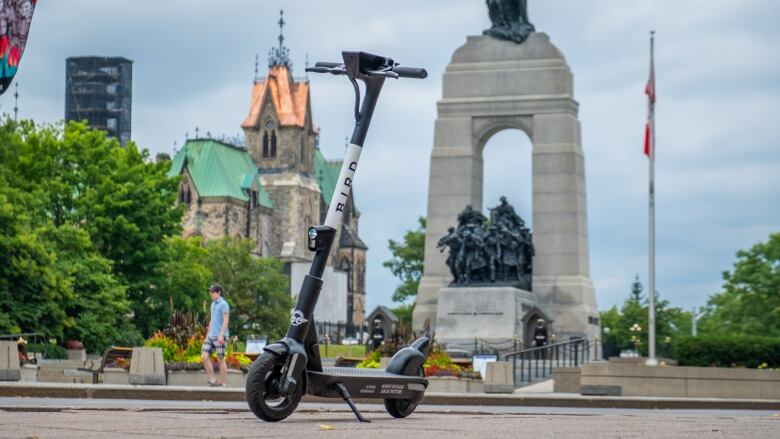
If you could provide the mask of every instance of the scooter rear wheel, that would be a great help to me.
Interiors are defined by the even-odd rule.
[[[404,418],[413,413],[417,406],[417,402],[409,399],[385,399],[384,404],[387,412],[392,416],[396,418]],[[418,376],[423,377],[425,372],[421,366],[418,372]]]
[[[278,391],[279,380],[283,377],[284,359],[267,351],[253,363],[247,375],[246,390],[246,397],[249,407],[256,416],[266,421],[273,422],[281,421],[290,415],[297,407],[302,397],[304,384],[299,377],[297,387],[288,395],[281,395]]]

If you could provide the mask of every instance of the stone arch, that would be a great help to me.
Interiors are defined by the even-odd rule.
[[[415,330],[420,330],[426,319],[436,320],[438,291],[450,283],[451,276],[445,262],[446,254],[438,252],[436,243],[456,221],[457,214],[467,205],[482,210],[483,169],[482,152],[489,138],[502,129],[519,129],[529,136],[532,146],[532,217],[535,250],[532,292],[536,300],[556,322],[558,335],[598,335],[598,326],[590,324],[588,317],[597,316],[595,295],[589,273],[585,175],[577,102],[574,98],[572,74],[563,56],[544,33],[534,33],[522,45],[485,36],[469,36],[466,44],[456,50],[444,74],[442,99],[437,103],[438,115],[435,125],[429,179],[424,271],[419,287],[413,322]]]
[[[514,129],[524,132],[531,140],[533,137],[533,130],[532,119],[527,116],[500,116],[498,117],[475,117],[472,121],[472,142],[475,148],[481,155],[488,141],[496,134],[501,131],[508,129]]]

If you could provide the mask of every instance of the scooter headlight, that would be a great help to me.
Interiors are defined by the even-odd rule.
[[[307,232],[308,244],[309,250],[314,251],[326,250],[329,249],[335,235],[335,229],[321,225],[319,226],[310,227]]]

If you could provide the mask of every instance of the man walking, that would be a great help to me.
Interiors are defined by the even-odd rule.
[[[209,292],[212,298],[211,311],[211,317],[202,349],[202,355],[203,365],[209,378],[208,383],[209,386],[224,386],[227,378],[227,366],[224,358],[226,345],[225,340],[229,335],[228,327],[229,315],[229,304],[222,298],[223,288],[218,284],[214,284],[209,287]],[[211,355],[215,350],[218,358],[220,377],[219,383],[215,378],[213,367],[211,361]]]

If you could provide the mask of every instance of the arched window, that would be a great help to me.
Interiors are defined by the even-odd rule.
[[[189,188],[190,187],[187,187],[185,195],[185,203],[188,207],[191,203],[191,192]]]
[[[271,135],[270,150],[270,157],[276,157],[276,147],[277,141],[276,137],[275,130],[273,130]]]
[[[269,145],[268,132],[264,131],[262,142],[262,157],[266,159],[269,155]]]

